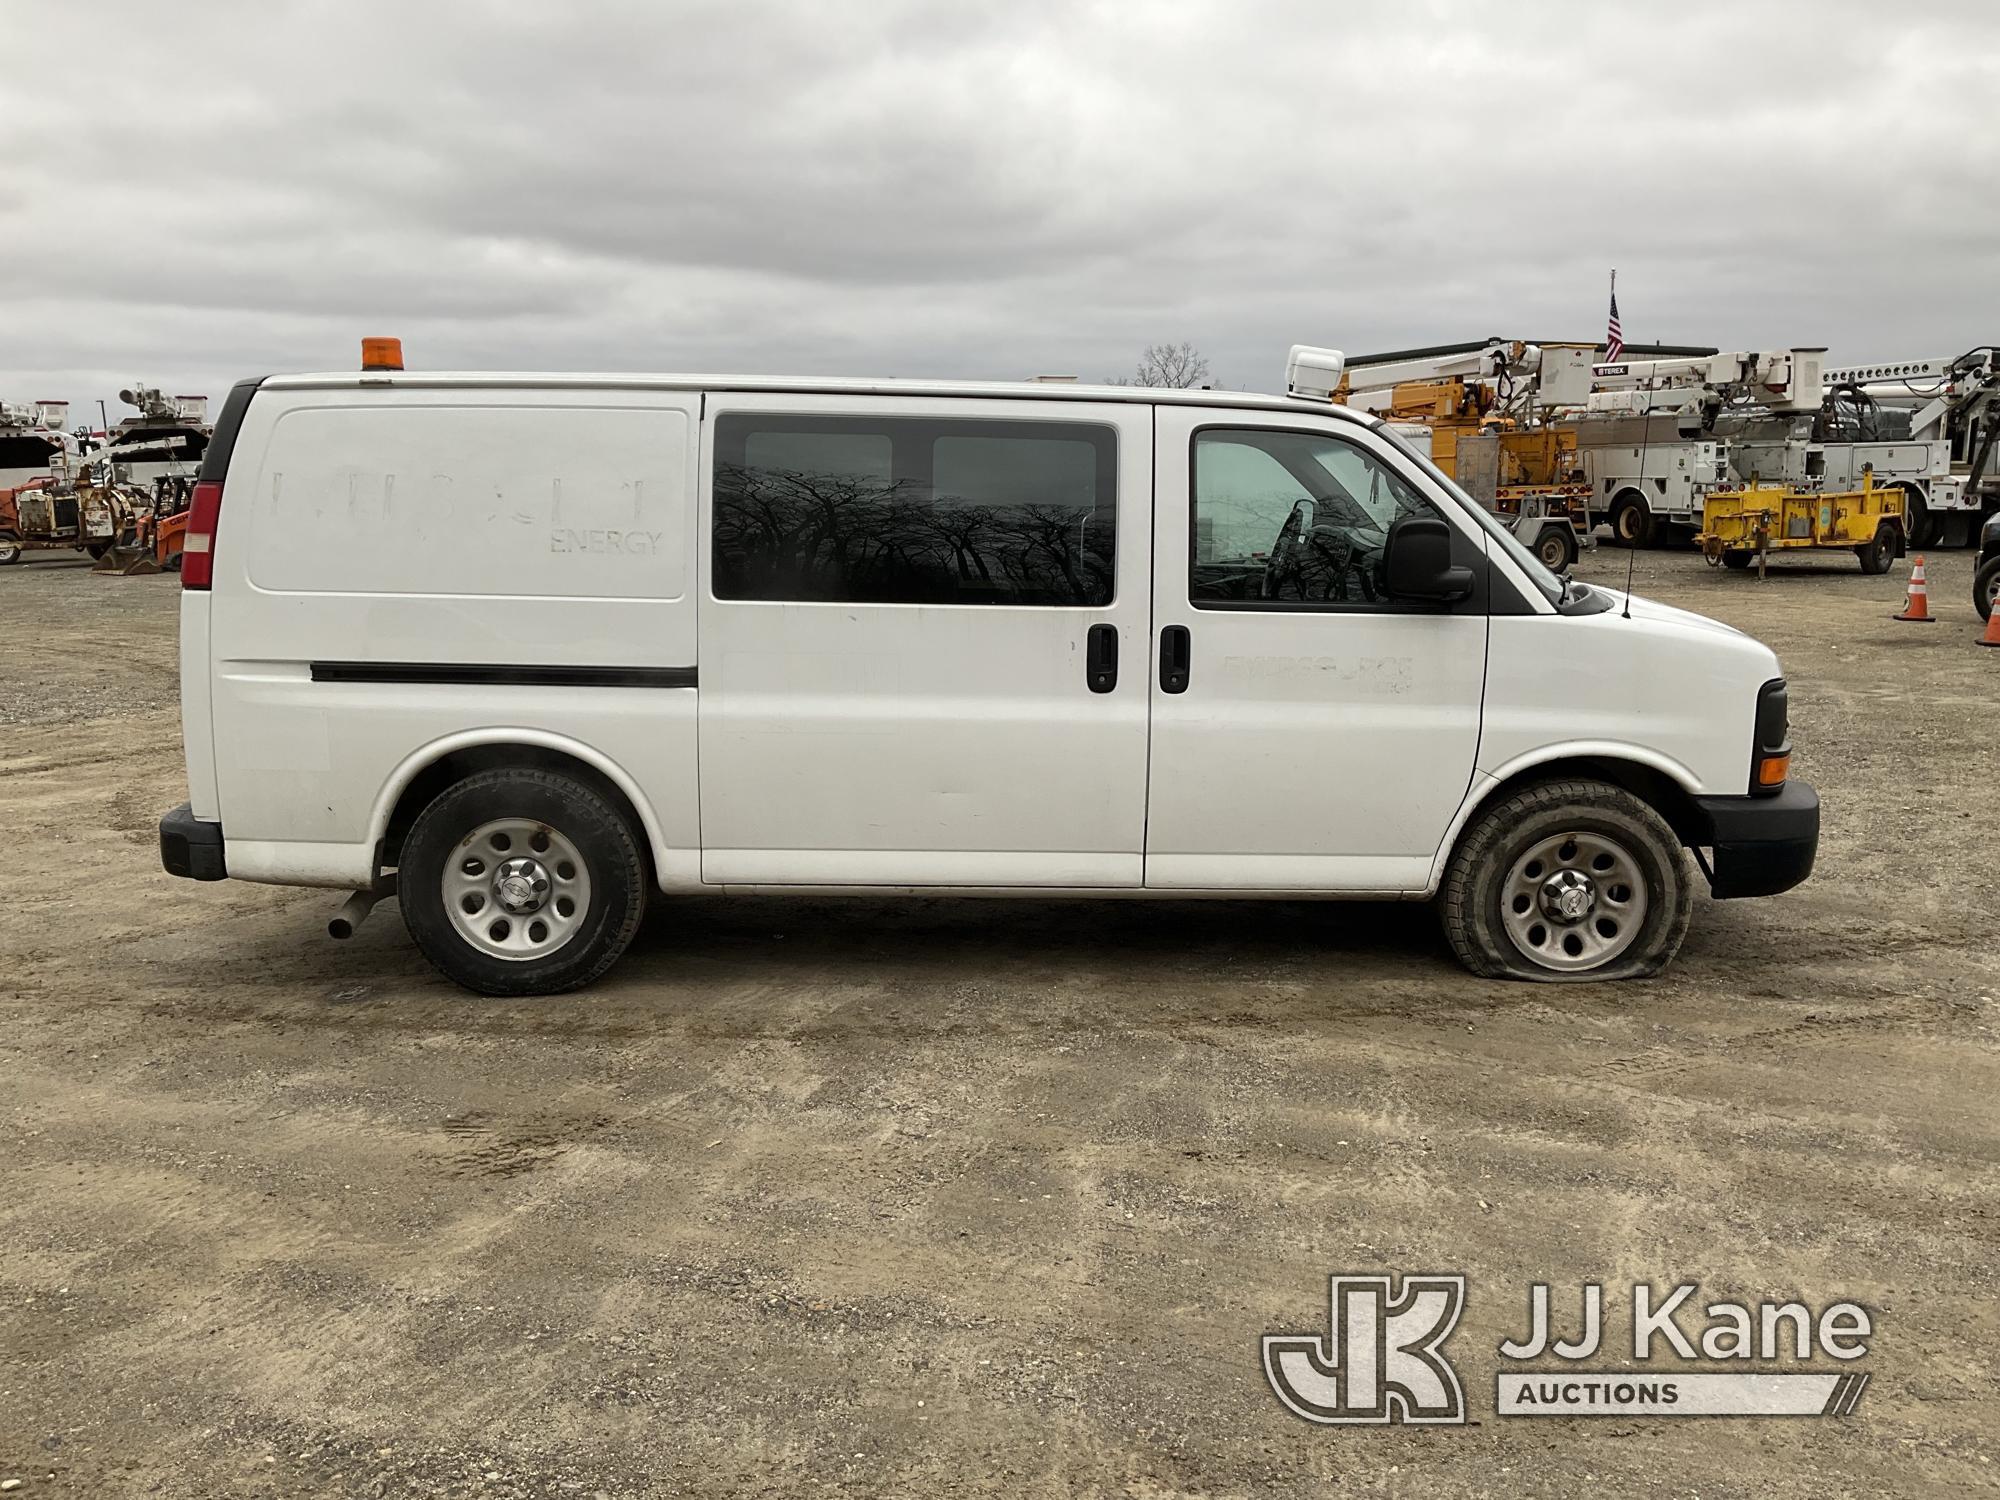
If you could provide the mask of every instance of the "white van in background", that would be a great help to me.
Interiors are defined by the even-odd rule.
[[[486,994],[535,994],[588,984],[616,961],[653,893],[768,891],[1438,898],[1451,947],[1474,972],[1539,980],[1656,974],[1678,949],[1693,909],[1690,848],[1717,897],[1781,892],[1810,873],[1819,829],[1817,796],[1788,775],[1786,692],[1773,653],[1731,627],[1557,578],[1377,418],[1328,403],[1339,355],[1295,348],[1288,397],[1076,385],[363,371],[247,380],[229,394],[196,488],[183,563],[182,704],[191,800],[161,821],[162,860],[171,874],[347,888],[337,934],[392,890],[418,947],[445,975]]]

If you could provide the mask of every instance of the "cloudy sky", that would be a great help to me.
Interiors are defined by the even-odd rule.
[[[0,34],[79,49],[89,68],[12,70],[0,88],[0,398],[97,400],[138,378],[173,391],[217,393],[243,373],[351,367],[363,333],[400,334],[412,364],[433,368],[644,369],[975,376],[1127,373],[1148,341],[1193,340],[1228,385],[1270,389],[1292,341],[1367,351],[1475,336],[1597,337],[1615,264],[1627,340],[1832,347],[1836,359],[1950,354],[1995,336],[1993,273],[2000,256],[2000,4],[1772,3],[1371,5],[1267,0],[824,0],[820,3],[202,3],[0,0]]]

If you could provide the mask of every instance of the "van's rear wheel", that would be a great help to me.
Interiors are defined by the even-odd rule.
[[[1678,951],[1692,916],[1693,894],[1685,854],[1671,829],[1655,810],[1629,792],[1602,782],[1569,779],[1529,787],[1481,813],[1452,858],[1440,895],[1446,937],[1460,961],[1477,975],[1536,980],[1619,979],[1657,975]]]
[[[546,994],[577,988],[601,976],[626,949],[643,915],[647,881],[637,839],[622,817],[594,790],[568,777],[539,769],[502,769],[478,773],[448,788],[423,810],[408,834],[399,863],[398,894],[406,925],[420,950],[446,976],[476,992],[492,995]]]

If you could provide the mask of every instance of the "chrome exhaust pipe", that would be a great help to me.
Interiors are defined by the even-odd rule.
[[[350,938],[380,898],[380,894],[373,891],[356,891],[351,893],[331,917],[328,923],[328,933],[333,939],[344,940]]]

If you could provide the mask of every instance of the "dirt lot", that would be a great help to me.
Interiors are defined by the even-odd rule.
[[[171,580],[107,580],[43,559],[0,573],[0,806],[13,833],[0,926],[5,1149],[0,1186],[0,1473],[32,1495],[619,1496],[721,1492],[1803,1496],[1981,1492],[1995,1485],[2000,1259],[1995,833],[2000,824],[2000,653],[1974,649],[1967,553],[1931,556],[1939,626],[1891,624],[1906,572],[1865,580],[1850,559],[1757,582],[1680,555],[1642,554],[1640,590],[1744,625],[1781,651],[1792,679],[1797,767],[1826,798],[1820,870],[1804,889],[1770,901],[1702,905],[1678,967],[1649,986],[1520,987],[1471,980],[1452,965],[1425,908],[1296,904],[660,902],[626,963],[587,996],[524,1003],[475,1000],[433,977],[386,906],[345,946],[323,936],[328,894],[172,881],[157,867],[155,818],[181,799]],[[1528,1283],[1548,1280],[1571,1321],[1579,1281],[1701,1281],[1705,1295],[1862,1301],[1878,1315],[1866,1400],[1847,1420],[1514,1420],[1492,1415],[1497,1341],[1520,1331]],[[1258,1334],[1322,1326],[1330,1271],[1464,1270],[1470,1306],[1450,1346],[1479,1424],[1464,1430],[1315,1429],[1281,1411],[1259,1369]],[[1602,553],[1582,575],[1621,578],[1624,554]]]

